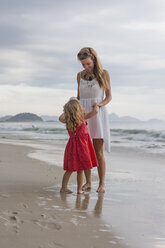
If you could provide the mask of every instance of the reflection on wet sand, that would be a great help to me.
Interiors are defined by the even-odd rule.
[[[75,203],[75,208],[79,210],[87,210],[88,209],[89,201],[90,198],[89,194],[85,194],[84,197],[84,198],[83,200],[81,195],[77,195],[77,197]]]
[[[77,195],[75,202],[75,209],[80,210],[88,210],[89,205],[90,201],[90,195],[89,193],[85,193],[82,195]],[[98,217],[102,217],[101,216],[103,205],[104,194],[100,193],[99,192],[98,197],[95,206],[94,205],[93,212],[94,216]],[[65,202],[65,207],[69,208],[70,206],[68,200],[67,202],[68,196],[68,194],[62,193],[60,193],[61,199],[64,204]],[[90,211],[91,213],[91,208]]]
[[[102,244],[106,248],[123,248],[128,246],[123,245],[121,241],[121,237],[113,232],[111,225],[103,222],[102,218],[102,213],[104,201],[104,194],[97,194],[94,192],[86,192],[81,195],[73,194],[59,193],[58,188],[53,188],[55,189],[49,191],[49,189],[45,190],[47,191],[45,197],[40,198],[41,202],[40,201],[40,206],[49,211],[49,215],[52,211],[56,212],[56,217],[58,216],[59,220],[61,226],[68,225],[68,228],[74,228],[74,232],[76,232],[79,238],[80,232],[83,240],[82,235],[86,235],[90,233],[89,240],[88,242],[96,242],[96,247],[102,247]],[[43,207],[43,203],[46,203]],[[86,247],[88,247],[89,243]]]
[[[98,197],[94,210],[94,214],[96,217],[100,217],[102,212],[103,204],[104,194],[100,193],[99,192]]]

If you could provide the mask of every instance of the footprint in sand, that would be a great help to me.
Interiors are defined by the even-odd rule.
[[[43,245],[39,245],[38,248],[52,248],[63,247],[61,248],[65,247],[61,244],[54,241],[55,242],[48,243],[50,244]]]
[[[7,198],[9,197],[9,194],[8,193],[0,192],[0,197]]]
[[[48,243],[48,247],[52,248],[59,247],[65,247],[61,244],[56,242],[53,242],[49,244]]]
[[[33,222],[41,227],[51,229],[60,230],[62,228],[61,225],[57,224],[59,223],[50,222],[52,221],[47,221],[33,220]]]
[[[6,217],[0,216],[0,220],[9,231],[14,231],[12,232],[18,233],[19,231],[19,219],[17,215],[19,213],[15,211],[11,213],[9,212],[5,212],[3,213],[5,216]]]
[[[42,218],[34,219],[32,220],[34,224],[36,224],[41,227],[51,229],[60,230],[62,228],[61,225],[56,222],[55,217],[53,214],[51,217],[50,217],[43,213],[39,215],[43,218],[41,219]]]

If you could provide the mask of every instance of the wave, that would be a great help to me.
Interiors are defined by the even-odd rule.
[[[36,127],[33,127],[29,128],[24,128],[21,130],[26,132],[30,131],[40,133],[45,133],[43,134],[49,133],[50,135],[50,133],[54,134],[58,134],[67,133],[66,129],[62,128],[44,128]]]
[[[1,125],[0,127],[0,131],[5,132],[30,132],[46,134],[63,134],[67,133],[65,127],[55,126],[50,126],[46,125],[44,126],[32,124],[31,125],[21,124],[18,123],[17,125]]]
[[[159,142],[165,142],[165,131],[148,130],[140,129],[111,129],[111,134],[114,136],[120,136],[125,138],[126,139],[131,140],[135,140],[137,139],[143,141],[151,140],[151,139],[155,140]]]
[[[42,142],[55,142],[52,144],[59,143],[65,144],[68,139],[68,133],[64,125],[57,123],[6,123],[0,125],[0,137],[3,138],[16,139],[23,140],[21,139],[38,140],[42,140]],[[139,126],[130,126],[130,128],[127,126],[115,126],[110,130],[111,134],[111,143],[115,146],[120,146],[137,147],[154,152],[161,152],[161,153],[165,152],[165,131],[164,126],[162,130],[162,128],[156,127],[152,129],[148,129],[144,127],[141,130]]]

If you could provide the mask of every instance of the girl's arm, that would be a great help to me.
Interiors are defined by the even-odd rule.
[[[93,106],[93,110],[90,112],[84,114],[84,120],[86,120],[94,116],[99,112],[99,108],[97,103],[96,102]]]
[[[64,113],[60,115],[59,120],[60,122],[65,123],[66,123]]]
[[[100,103],[99,102],[98,106],[101,107],[109,103],[112,99],[111,91],[110,78],[109,74],[105,69],[104,71],[106,75],[107,83],[108,86],[106,90],[105,91],[105,96],[104,100]]]

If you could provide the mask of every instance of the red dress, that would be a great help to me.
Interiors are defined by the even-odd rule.
[[[64,170],[71,171],[71,172],[75,171],[92,169],[94,167],[98,166],[98,164],[96,156],[92,142],[88,132],[87,124],[83,122],[81,125],[77,126],[76,130],[72,131],[68,131],[70,137],[66,146],[64,156]]]

